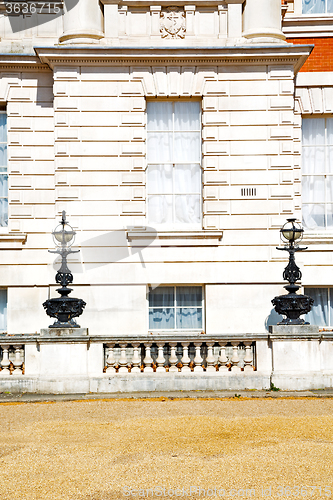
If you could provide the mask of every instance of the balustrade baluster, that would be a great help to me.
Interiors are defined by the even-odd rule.
[[[239,343],[238,341],[236,342],[231,342],[233,349],[233,354],[231,359],[232,367],[232,371],[235,372],[239,372],[241,371],[241,367],[239,366],[240,360],[238,354],[238,347]]]
[[[153,361],[153,359],[151,356],[151,343],[146,343],[145,346],[145,350],[146,352],[144,360],[144,372],[147,373],[152,373],[153,371],[152,365]]]
[[[212,372],[216,371],[215,364],[215,357],[213,354],[213,348],[214,342],[207,342],[207,355],[206,360],[207,364],[206,369],[207,372]]]
[[[120,357],[118,363],[120,367],[118,373],[128,373],[128,363],[126,353],[126,349],[127,345],[126,343],[122,343],[120,344],[121,352]]]
[[[202,363],[203,360],[201,356],[200,350],[202,343],[196,342],[194,342],[195,348],[195,356],[194,360],[193,360],[195,364],[194,368],[194,372],[203,372]]]
[[[115,366],[116,360],[114,354],[114,343],[110,344],[106,344],[107,350],[106,364],[107,368],[106,369],[106,373],[115,373],[115,369],[114,364]]]
[[[158,355],[156,359],[156,366],[157,364],[156,372],[165,372],[164,361],[165,363],[164,352],[164,342],[157,342],[158,350]]]
[[[21,354],[21,350],[22,346],[20,345],[18,346],[14,346],[15,352],[15,357],[13,361],[14,368],[13,375],[22,375],[22,368],[23,360]]]
[[[244,367],[244,371],[252,371],[253,369],[253,361],[252,342],[250,341],[244,341],[245,348]]]
[[[169,366],[169,372],[178,372],[178,369],[176,365],[178,362],[178,358],[176,355],[176,350],[177,342],[169,342],[170,347],[171,349],[171,353],[169,359],[170,368]]]
[[[191,361],[190,356],[189,358],[188,350],[189,342],[182,342],[181,344],[183,348],[183,355],[181,361],[182,365],[183,365],[181,370],[183,374],[184,373],[188,373],[191,372],[189,365]]]
[[[142,370],[140,370],[141,360],[141,356],[139,356],[139,348],[140,344],[138,343],[132,343],[133,347],[133,352],[132,363],[133,365],[131,371],[133,373],[138,373]]]
[[[227,366],[228,362],[228,358],[226,356],[226,342],[220,342],[221,350],[220,357],[219,355],[218,361],[220,365],[219,367],[219,371],[228,371],[228,367]]]
[[[5,376],[10,375],[9,364],[10,366],[9,353],[9,345],[1,345],[2,351],[3,351],[3,355],[1,363],[2,371],[0,372],[0,376]]]

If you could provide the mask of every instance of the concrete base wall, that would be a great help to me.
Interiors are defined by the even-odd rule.
[[[35,377],[27,377],[23,376],[17,377],[12,376],[0,378],[0,392],[17,392],[62,394],[69,393],[116,393],[139,392],[172,391],[220,390],[270,389],[270,373],[263,373],[255,372],[248,374],[235,375],[230,372],[223,374],[217,372],[210,374],[184,374],[178,373],[154,374],[117,374],[110,376],[106,374],[104,376],[91,378],[85,377],[66,378],[62,377],[43,379]]]

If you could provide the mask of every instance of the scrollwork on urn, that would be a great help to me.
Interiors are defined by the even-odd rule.
[[[174,39],[181,38],[181,39],[185,38],[186,25],[185,24],[185,12],[178,7],[168,7],[167,9],[161,12],[160,23],[160,32],[162,38],[170,38]]]

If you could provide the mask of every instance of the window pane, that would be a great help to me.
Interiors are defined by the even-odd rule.
[[[302,206],[303,220],[303,224],[306,229],[310,229],[312,230],[325,228],[325,205],[310,205],[306,204]]]
[[[8,193],[8,175],[6,174],[1,174],[0,172],[0,197],[7,197]]]
[[[172,131],[172,102],[147,102],[147,131],[153,130]]]
[[[0,142],[3,143],[3,142],[6,143],[7,141],[7,115],[4,113],[0,113]]]
[[[201,145],[200,134],[196,132],[183,132],[185,133],[176,132],[174,136],[174,150],[173,161],[174,163],[189,162],[201,162],[201,156],[200,149]]]
[[[7,290],[0,290],[0,330],[5,331],[6,331],[7,327]]]
[[[305,204],[309,203],[324,202],[325,200],[325,178],[321,176],[305,176],[302,180],[302,199]]]
[[[325,172],[325,148],[322,146],[318,146],[315,148],[309,147],[303,148],[302,155],[302,168],[304,174],[323,173]]]
[[[150,224],[172,223],[174,219],[173,214],[173,195],[153,195],[148,197],[148,220]]]
[[[175,131],[188,131],[193,130],[200,131],[201,129],[200,117],[201,103],[199,102],[175,102],[174,107],[174,114],[175,116],[174,121]]]
[[[333,13],[333,0],[327,0],[327,12],[329,13]]]
[[[202,328],[202,308],[177,308],[176,311],[177,318],[176,321],[176,328],[183,329],[198,329]]]
[[[176,288],[176,304],[178,307],[183,306],[202,306],[202,287],[194,286],[181,286]]]
[[[324,13],[325,11],[325,0],[302,0],[302,13],[305,14],[311,14]]]
[[[174,307],[174,288],[170,286],[168,287],[159,286],[153,290],[150,289],[149,294],[149,307]]]
[[[200,223],[201,203],[201,199],[200,195],[175,195],[175,223],[189,223],[196,224]]]
[[[173,151],[173,138],[172,133],[151,133],[153,132],[147,134],[147,161],[150,163],[169,163],[172,161]]]
[[[313,119],[303,119],[302,123],[302,127],[303,145],[319,145],[317,144],[323,145],[325,142],[325,118],[316,118],[318,119],[311,118]]]
[[[0,199],[0,226],[3,227],[7,226],[8,224],[8,199]]]
[[[190,193],[200,193],[202,184],[201,179],[201,168],[199,164],[194,164],[190,165],[175,165],[175,193],[183,194]]]
[[[149,309],[149,329],[175,329],[174,318],[174,309],[165,309],[159,308],[161,309]]]
[[[313,325],[324,326],[328,326],[328,289],[324,288],[305,288],[305,294],[308,295],[314,299],[314,303],[310,312],[305,317],[306,321]]]
[[[150,194],[173,194],[173,165],[148,165],[148,188]]]

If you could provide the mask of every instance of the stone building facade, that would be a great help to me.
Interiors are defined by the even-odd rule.
[[[235,338],[243,350],[253,359],[239,366],[241,371],[263,355],[261,369],[268,374],[269,326],[279,321],[270,300],[283,292],[282,271],[286,264],[286,252],[278,252],[279,230],[290,216],[302,221],[302,203],[307,215],[305,237],[310,249],[297,256],[306,289],[320,302],[319,307],[330,307],[332,252],[330,169],[314,174],[312,162],[307,173],[302,172],[302,117],[324,119],[314,125],[324,127],[326,156],[329,164],[333,85],[331,66],[316,62],[325,38],[330,44],[330,2],[293,0],[281,4],[281,0],[167,1],[68,0],[47,4],[34,10],[28,1],[25,14],[19,2],[0,3],[0,97],[3,151],[0,245],[2,249],[0,267],[2,330],[17,337],[30,335],[30,375],[37,377],[42,363],[35,349],[36,335],[49,324],[41,303],[56,294],[54,280],[57,264],[48,250],[52,248],[51,234],[64,209],[76,233],[75,247],[81,251],[69,261],[74,275],[74,294],[88,303],[80,321],[93,339],[104,339],[104,349],[136,349],[135,339],[171,338],[167,347],[176,349],[183,339],[206,342],[208,355],[219,356],[215,339]],[[312,125],[308,121],[307,152],[316,157],[318,141],[311,145]],[[106,361],[107,357],[96,361],[95,371],[114,366]],[[324,372],[331,369],[317,345]],[[75,351],[62,352],[64,357],[75,358]],[[302,201],[302,177],[307,195]],[[128,338],[128,345],[121,348],[121,339]],[[318,180],[324,187],[312,188]]]

